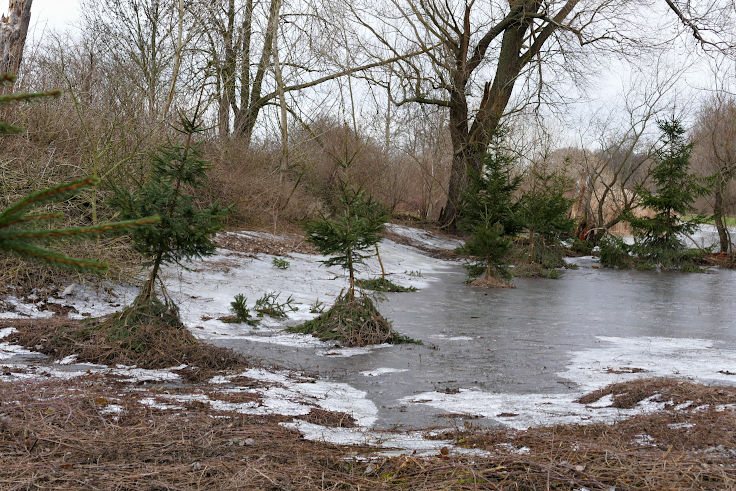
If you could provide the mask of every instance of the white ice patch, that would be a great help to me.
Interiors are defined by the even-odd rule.
[[[394,346],[384,342],[383,344],[360,347],[336,347],[317,353],[322,356],[346,357],[350,357],[368,354],[376,350]]]
[[[237,337],[221,336],[220,339],[232,339],[247,340],[253,342],[272,344],[291,347],[322,347],[329,346],[331,343],[326,343],[310,335],[283,333],[271,335],[236,336]]]
[[[19,355],[25,355],[38,354],[28,350],[19,345],[15,345],[5,342],[0,343],[0,360],[5,359],[9,359]]]
[[[123,412],[123,406],[116,404],[108,404],[99,410],[100,415],[101,414],[119,414]]]
[[[142,398],[138,402],[142,405],[157,409],[164,410],[183,410],[184,406],[163,403],[155,400],[154,398]]]
[[[71,355],[67,356],[62,359],[55,362],[56,363],[62,365],[68,365],[73,363],[77,361],[77,357],[76,353]]]
[[[422,246],[429,248],[447,250],[453,250],[465,243],[462,240],[448,237],[444,237],[422,229],[395,224],[387,224],[387,230],[398,235],[405,237]]]
[[[262,401],[261,405],[257,407],[242,407],[241,410],[250,414],[263,414],[300,415],[308,414],[313,407],[318,407],[325,410],[345,413],[353,417],[358,425],[367,427],[373,425],[377,419],[378,409],[372,401],[366,398],[366,393],[352,387],[348,384],[296,378],[287,372],[272,372],[262,369],[250,369],[236,375],[224,376],[218,376],[212,379],[210,383],[218,384],[229,383],[232,379],[241,376],[265,382],[280,384],[278,386],[255,388],[250,391],[260,394]]]
[[[610,407],[613,399],[608,395],[593,403],[585,405],[575,402],[580,396],[610,384],[646,377],[669,376],[685,377],[703,382],[733,382],[733,378],[723,374],[736,371],[736,351],[716,348],[714,341],[700,339],[648,337],[627,338],[615,337],[598,337],[605,346],[573,352],[567,369],[558,375],[577,384],[577,389],[572,393],[549,394],[522,394],[492,393],[474,389],[461,389],[457,394],[448,394],[441,392],[426,392],[403,398],[401,402],[405,404],[422,403],[445,411],[485,417],[514,428],[523,429],[533,426],[593,422],[610,422],[637,414],[656,412],[665,408],[666,402],[657,402],[655,396],[642,400],[634,409],[621,409]]]
[[[471,449],[454,448],[450,440],[441,440],[427,439],[424,433],[418,432],[397,433],[372,431],[364,428],[348,428],[328,427],[304,421],[293,421],[280,424],[284,427],[298,431],[307,439],[340,445],[362,445],[398,450],[394,453],[386,452],[387,455],[405,454],[407,453],[419,455],[435,455],[444,447],[455,453],[461,453],[478,454],[478,452]]]
[[[664,408],[664,404],[654,404],[649,401],[636,409],[624,409],[588,406],[573,402],[580,394],[497,394],[476,390],[461,389],[457,394],[448,394],[441,392],[427,392],[402,399],[402,403],[423,403],[444,410],[452,412],[485,417],[516,429],[524,429],[534,426],[557,424],[569,424],[604,421],[610,421],[644,412],[653,412]]]
[[[120,366],[113,368],[101,370],[104,373],[121,377],[127,382],[151,382],[180,381],[180,376],[170,370],[177,370],[185,367],[186,365],[174,367],[167,369],[143,369],[134,367]]]
[[[609,346],[592,348],[572,353],[571,361],[566,370],[558,375],[578,384],[583,391],[591,391],[612,383],[647,377],[669,376],[685,377],[704,382],[734,382],[734,378],[722,372],[736,372],[736,351],[717,348],[712,340],[684,338],[642,337],[628,338],[599,336],[599,340]],[[645,370],[638,373],[615,373],[630,371],[631,367]]]
[[[671,429],[685,429],[693,427],[697,426],[696,425],[695,423],[687,422],[682,422],[678,423],[671,423],[666,426]]]
[[[467,336],[449,336],[442,334],[430,335],[430,338],[434,339],[438,339],[444,341],[456,342],[461,341],[471,341],[475,338]]]
[[[384,368],[378,368],[378,369],[360,372],[362,376],[371,377],[379,376],[387,374],[396,373],[407,372],[408,369]]]
[[[18,330],[12,327],[8,327],[10,328],[4,328],[0,329],[0,339],[4,338],[17,331]]]
[[[336,297],[348,286],[345,272],[338,268],[327,268],[320,262],[325,256],[294,253],[289,258],[289,267],[284,270],[273,267],[273,256],[265,254],[249,255],[218,248],[216,255],[185,265],[189,268],[165,267],[163,272],[169,291],[180,306],[182,319],[195,336],[205,339],[221,339],[230,336],[246,337],[250,341],[291,346],[317,346],[313,337],[298,335],[266,336],[247,325],[222,323],[216,319],[230,313],[230,304],[237,293],[247,297],[247,305],[252,309],[257,299],[269,292],[280,293],[279,301],[286,301],[290,294],[298,311],[287,314],[289,322],[310,320],[319,314],[309,311],[320,301],[328,309]],[[436,275],[453,267],[445,261],[430,257],[414,248],[385,240],[378,244],[384,266],[391,280],[400,285],[421,288],[440,278]],[[360,278],[376,278],[382,273],[378,261],[373,256],[357,271]],[[259,326],[282,328],[287,324],[283,321],[263,317]],[[253,232],[242,232],[237,234],[244,237],[272,237],[268,234]],[[425,236],[427,232],[401,227],[415,234]],[[417,277],[416,271],[422,272],[421,277]],[[437,238],[440,242],[448,240]]]

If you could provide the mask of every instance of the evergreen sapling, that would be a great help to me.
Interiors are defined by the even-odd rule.
[[[195,120],[182,116],[177,130],[184,140],[181,144],[172,142],[162,148],[153,156],[150,180],[133,192],[118,189],[116,201],[124,216],[132,218],[157,213],[162,219],[155,227],[137,230],[132,234],[135,250],[147,258],[151,266],[149,277],[136,303],[145,303],[154,300],[154,287],[162,264],[178,264],[186,260],[196,259],[213,254],[216,248],[211,238],[223,225],[227,210],[216,204],[206,208],[196,207],[194,196],[187,193],[202,186],[210,165],[202,159],[201,143],[195,142],[195,138],[202,130]]]
[[[33,211],[40,207],[65,200],[87,189],[97,185],[98,181],[90,176],[29,194],[0,212],[0,251],[16,254],[24,258],[43,261],[58,267],[68,267],[89,271],[104,271],[108,268],[105,263],[83,258],[75,258],[48,247],[48,243],[62,239],[98,237],[101,233],[121,233],[158,222],[158,217],[144,215],[128,220],[77,227],[55,228],[39,227],[50,220],[62,218],[60,213],[43,211],[39,212]],[[47,97],[57,97],[62,93],[57,90],[38,93],[22,93],[0,94],[0,106]],[[16,134],[22,132],[22,128],[0,120],[0,136]],[[13,75],[3,74],[0,78],[0,87],[12,83],[15,79]]]
[[[651,189],[640,186],[635,189],[640,197],[640,206],[655,212],[653,217],[638,217],[629,212],[625,217],[632,227],[635,240],[632,252],[651,266],[658,265],[666,269],[684,267],[691,269],[695,268],[692,255],[688,253],[681,239],[684,235],[693,233],[699,225],[705,222],[706,217],[699,215],[688,218],[683,218],[688,214],[693,212],[696,199],[708,193],[707,180],[688,172],[693,144],[686,141],[684,129],[679,121],[674,119],[658,121],[662,145],[655,152],[655,165],[651,171],[652,185]]]
[[[530,189],[523,194],[518,203],[518,212],[519,222],[529,233],[529,264],[537,262],[545,269],[555,268],[564,265],[561,255],[556,251],[562,239],[571,235],[576,221],[567,215],[574,200],[565,197],[565,193],[570,186],[570,181],[563,171],[548,170],[543,164],[532,169]]]
[[[351,189],[347,178],[340,181],[340,210],[334,217],[323,216],[306,224],[307,239],[323,254],[329,256],[323,263],[328,266],[339,266],[347,271],[349,279],[348,290],[345,295],[340,295],[333,306],[314,319],[297,326],[287,329],[287,331],[314,335],[325,341],[337,340],[348,346],[360,346],[390,342],[409,342],[410,340],[396,334],[388,323],[378,311],[369,297],[365,295],[358,297],[355,292],[356,283],[355,268],[371,255],[372,250],[381,239],[380,234],[388,217],[388,213],[384,207],[361,190]],[[350,163],[347,161],[341,164],[347,177]]]
[[[485,155],[483,162],[483,173],[472,177],[471,184],[464,197],[460,210],[459,229],[471,236],[464,245],[458,248],[457,252],[476,257],[475,261],[465,265],[470,277],[484,275],[484,279],[476,284],[488,285],[495,284],[507,286],[492,279],[508,280],[511,276],[506,265],[506,260],[512,248],[511,237],[520,231],[517,218],[518,204],[514,195],[520,185],[521,176],[514,175],[515,159],[497,148]]]

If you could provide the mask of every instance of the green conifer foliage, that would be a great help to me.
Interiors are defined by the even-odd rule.
[[[159,218],[146,215],[130,220],[99,224],[83,227],[59,228],[37,228],[40,224],[49,220],[61,218],[60,213],[34,212],[39,207],[67,199],[87,188],[97,185],[97,181],[89,176],[82,179],[59,185],[27,195],[0,213],[0,251],[13,253],[25,258],[44,261],[56,266],[63,266],[86,270],[105,271],[107,267],[106,263],[80,258],[73,258],[47,247],[48,243],[60,239],[96,236],[101,233],[126,231],[136,227],[155,223]],[[0,94],[0,106],[20,102],[51,96],[58,97],[61,92],[57,90],[48,92]],[[0,121],[0,136],[22,132],[22,128]],[[14,82],[13,75],[0,75],[0,86]]]
[[[195,205],[194,198],[188,192],[202,185],[210,164],[202,159],[201,143],[195,142],[195,138],[202,130],[195,120],[182,117],[177,130],[182,136],[183,143],[172,142],[162,148],[153,156],[151,176],[148,182],[133,192],[118,190],[115,201],[126,218],[133,218],[157,213],[162,219],[155,227],[137,230],[133,233],[134,249],[148,258],[152,266],[150,276],[139,298],[144,303],[154,297],[154,287],[161,265],[211,255],[215,249],[212,237],[223,225],[228,210],[216,204],[208,208],[200,208]]]
[[[641,258],[653,265],[659,264],[665,268],[675,268],[690,260],[681,239],[682,235],[694,232],[699,224],[704,223],[705,217],[701,216],[685,219],[685,215],[694,211],[693,205],[697,198],[705,195],[709,189],[705,180],[688,172],[693,144],[686,141],[685,130],[679,121],[674,119],[658,121],[658,125],[661,132],[661,146],[655,153],[655,165],[651,172],[652,184],[651,189],[640,186],[636,188],[642,208],[654,210],[654,217],[637,217],[630,213],[625,218],[632,226],[635,242],[632,251]]]
[[[572,234],[575,221],[567,216],[573,201],[564,195],[570,185],[569,180],[563,172],[550,170],[543,166],[532,169],[531,187],[519,200],[518,217],[524,228],[528,231],[530,244],[529,259],[530,263],[539,262],[545,267],[557,266],[553,264],[546,264],[544,257],[563,237]]]
[[[352,190],[346,182],[340,181],[340,199],[341,211],[333,217],[323,216],[306,224],[307,239],[323,254],[332,256],[322,262],[328,266],[338,265],[347,270],[349,275],[349,299],[355,298],[355,265],[363,264],[365,259],[372,255],[372,249],[381,239],[380,234],[383,230],[388,217],[388,211],[379,203],[375,201],[362,190]]]
[[[484,273],[487,280],[493,276],[508,279],[510,274],[506,266],[506,259],[512,248],[511,236],[519,232],[518,213],[518,204],[514,194],[519,187],[522,177],[514,174],[515,159],[499,150],[495,149],[484,156],[483,174],[474,176],[461,204],[459,225],[461,230],[470,234],[470,239],[458,249],[459,253],[473,256],[478,259],[466,267],[470,277]]]

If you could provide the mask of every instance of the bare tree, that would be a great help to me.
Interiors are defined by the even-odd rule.
[[[716,227],[718,232],[721,252],[728,253],[733,247],[726,219],[728,212],[733,213],[736,200],[736,98],[723,92],[716,92],[705,103],[700,111],[691,136],[695,144],[693,155],[694,167],[702,174],[714,178],[712,193],[708,200],[713,213]]]
[[[603,122],[599,123],[598,150],[592,151],[584,148],[577,161],[579,193],[575,205],[576,212],[581,219],[578,234],[594,243],[622,220],[622,216],[638,207],[638,198],[635,188],[647,180],[656,139],[648,138],[651,125],[666,112],[671,111],[674,103],[671,97],[677,82],[686,67],[668,71],[665,67],[658,67],[656,78],[649,80],[634,78],[623,96],[624,105],[623,118],[613,118],[613,112],[605,116]]]
[[[17,74],[21,63],[31,16],[31,12],[32,0],[9,0],[8,13],[0,16],[0,73],[6,73]]]
[[[510,0],[506,2],[477,3],[473,0],[451,3],[434,0],[389,0],[390,8],[376,14],[373,2],[363,7],[353,6],[354,15],[372,35],[380,49],[392,52],[407,46],[424,48],[427,52],[426,56],[398,64],[393,72],[401,82],[397,87],[396,104],[416,103],[436,105],[447,109],[454,156],[448,189],[448,200],[440,219],[444,225],[454,227],[458,204],[470,171],[480,171],[483,154],[503,117],[519,109],[519,105],[510,105],[513,93],[523,91],[522,104],[532,102],[539,105],[545,102],[548,67],[562,69],[581,50],[590,45],[620,50],[651,33],[640,21],[641,16],[654,11],[654,6],[621,0],[597,0],[593,2],[574,0]],[[718,34],[728,35],[730,27],[721,18],[732,14],[727,4],[724,9],[708,4],[708,12],[696,12],[694,3],[665,0],[665,7],[675,14],[677,20],[704,46],[726,48],[718,39]]]
[[[96,37],[105,47],[105,56],[109,58],[108,63],[118,66],[118,84],[136,87],[144,97],[144,109],[151,120],[163,120],[166,116],[162,111],[170,107],[169,98],[173,99],[171,88],[172,83],[179,75],[180,58],[185,40],[178,35],[185,31],[183,12],[179,0],[130,0],[123,2],[116,0],[82,0],[82,10],[87,34]]]

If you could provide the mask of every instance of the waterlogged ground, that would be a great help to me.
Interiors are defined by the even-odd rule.
[[[395,283],[421,288],[417,293],[388,294],[379,307],[400,333],[422,341],[423,345],[380,346],[371,348],[338,348],[311,337],[283,333],[283,327],[314,317],[313,307],[318,300],[329,305],[346,285],[340,270],[319,265],[317,256],[292,253],[287,270],[273,267],[273,256],[222,249],[202,263],[167,271],[169,291],[181,305],[182,317],[196,337],[243,353],[250,359],[316,376],[318,385],[276,370],[259,372],[258,380],[277,379],[286,389],[277,396],[264,392],[266,410],[278,414],[294,400],[302,413],[314,406],[353,415],[357,428],[330,428],[299,420],[285,424],[311,438],[340,443],[370,443],[392,448],[430,449],[446,443],[429,441],[417,433],[381,433],[377,431],[458,427],[469,422],[476,426],[506,426],[521,428],[542,424],[612,421],[632,414],[660,410],[666,403],[649,397],[631,409],[614,409],[607,398],[586,406],[574,401],[583,394],[610,384],[638,377],[676,376],[698,381],[732,384],[736,379],[736,271],[714,271],[707,274],[623,272],[600,269],[593,257],[573,260],[579,269],[567,270],[561,280],[515,279],[516,289],[487,290],[466,286],[461,264],[428,256],[427,249],[453,249],[458,242],[407,227],[391,226],[391,232],[411,240],[418,248],[386,240],[381,246],[384,265]],[[285,321],[264,318],[258,327],[220,322],[235,294],[243,293],[252,307],[258,297],[273,290],[284,300],[291,294],[297,310]],[[113,311],[133,299],[135,289],[116,286],[116,298],[103,300],[94,292],[77,287],[53,301],[76,306],[75,316]],[[52,367],[27,370],[24,375],[74,376],[87,370],[70,360]],[[37,356],[21,348],[0,342],[0,363],[10,366]],[[9,298],[16,311],[6,315],[50,316],[31,302]],[[371,259],[361,277],[373,277],[381,272],[376,261]],[[234,241],[269,237],[266,233],[231,234]],[[125,366],[118,375],[141,376]],[[166,373],[148,376],[168,381]],[[262,411],[245,405],[243,411]]]
[[[460,266],[424,273],[425,285],[419,293],[389,294],[381,309],[401,333],[422,341],[424,345],[383,346],[368,350],[328,350],[320,343],[295,345],[275,334],[270,344],[266,332],[260,344],[248,339],[217,339],[215,343],[273,363],[318,374],[322,378],[344,382],[365,392],[378,408],[377,428],[420,428],[457,423],[465,418],[447,416],[481,416],[473,424],[503,424],[521,428],[536,424],[604,420],[628,414],[611,408],[592,408],[572,402],[583,393],[608,384],[642,376],[680,376],[708,382],[736,383],[736,309],[732,300],[736,294],[736,272],[720,271],[704,274],[665,274],[600,270],[593,258],[579,258],[579,270],[568,270],[561,280],[515,279],[516,289],[485,290],[466,286]],[[657,410],[654,405],[640,410]]]

